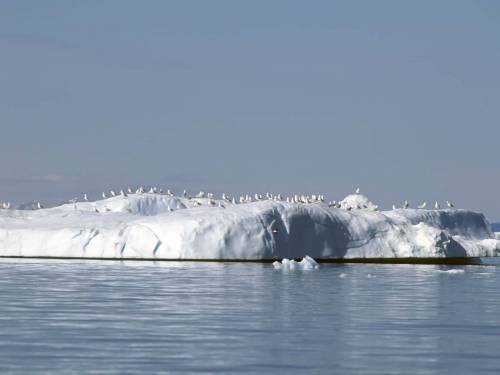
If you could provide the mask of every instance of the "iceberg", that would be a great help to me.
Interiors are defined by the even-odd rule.
[[[262,199],[236,204],[227,199],[177,197],[163,194],[142,193],[121,195],[93,202],[82,202],[66,204],[56,207],[33,210],[0,209],[0,257],[64,257],[87,258],[188,260],[258,260],[301,259],[307,255],[317,260],[371,258],[430,258],[499,256],[500,242],[482,213],[459,209],[428,210],[424,209],[401,209],[381,211],[363,195],[357,194],[346,197],[339,206],[331,207],[320,199],[288,202],[278,199]]]
[[[289,260],[291,259],[284,258],[281,262],[277,261],[273,262],[273,267],[278,270],[294,270],[298,269],[303,270],[307,270],[318,269],[319,267],[318,263],[314,259],[307,255],[299,262],[297,262],[293,259]]]

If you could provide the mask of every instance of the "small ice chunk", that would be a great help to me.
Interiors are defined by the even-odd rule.
[[[447,270],[439,270],[439,272],[448,274],[452,275],[457,274],[461,274],[465,273],[465,270],[463,269],[451,269]]]
[[[345,278],[347,275],[348,274],[342,273],[339,275],[339,278]]]
[[[277,261],[276,260],[273,264],[274,269],[293,270],[299,269],[304,270],[315,269],[319,268],[318,263],[311,257],[306,255],[299,263],[293,259],[283,258],[281,262]]]
[[[303,269],[314,269],[318,268],[318,263],[311,257],[307,255],[301,260],[300,264],[302,265]]]

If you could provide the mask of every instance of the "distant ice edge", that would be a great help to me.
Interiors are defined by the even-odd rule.
[[[205,199],[196,199],[202,206],[193,206],[193,199],[146,193],[115,197],[93,202],[83,202],[76,205],[69,204],[53,208],[32,211],[12,210],[0,210],[0,256],[165,259],[219,259],[244,260],[301,259],[307,255],[315,259],[344,258],[430,258],[499,256],[500,242],[481,213],[464,210],[443,210],[401,209],[380,212],[370,209],[353,209],[332,208],[323,202],[305,203],[291,203],[269,200],[240,204],[223,203],[219,208],[217,199],[210,206]],[[350,201],[357,199],[363,202],[369,201],[364,195],[349,196]]]

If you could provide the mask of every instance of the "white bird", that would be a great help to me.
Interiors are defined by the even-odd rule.
[[[134,193],[132,189],[129,187],[127,190],[127,191],[129,194],[133,194]]]
[[[152,188],[151,186],[148,192],[150,194],[156,193],[155,192],[153,186]]]
[[[393,203],[392,208],[392,210],[397,210],[397,208]]]
[[[422,204],[417,207],[420,209],[425,209],[427,205],[426,201],[425,203],[424,201]]]
[[[83,196],[84,201],[88,201],[88,197],[86,193],[84,193]]]
[[[438,202],[436,201],[434,206],[436,210],[437,209],[440,209],[440,206]]]
[[[358,187],[357,189],[356,187],[355,194],[360,194],[360,188]]]
[[[208,201],[208,205],[211,206],[215,206],[215,202],[211,199],[213,198],[209,198]]]
[[[171,190],[169,189],[167,189],[167,193],[165,193],[169,196],[173,196],[173,194]]]
[[[180,202],[177,202],[176,208],[179,209],[181,209],[182,208]]]
[[[236,198],[234,196],[231,201],[233,205],[234,204],[237,204]]]
[[[112,197],[116,196],[116,194],[112,189],[110,192],[111,196],[114,196]]]
[[[124,190],[120,190],[120,195],[123,197],[127,197],[127,194]]]
[[[37,207],[38,209],[42,209],[43,207],[40,202],[37,202]]]
[[[448,208],[455,208],[454,204],[448,201],[446,201]]]
[[[5,209],[10,209],[11,207],[11,203],[9,202],[7,202],[4,206]]]
[[[206,194],[202,191],[201,191],[195,196],[198,198],[203,198],[205,195]]]
[[[167,207],[167,210],[170,212],[174,211],[171,207]]]
[[[409,208],[409,203],[406,199],[403,206],[406,210],[407,209]]]
[[[218,207],[220,208],[224,208],[226,207],[222,204],[223,203],[219,201],[218,203]]]
[[[102,195],[101,195],[103,199],[106,199],[107,197],[105,192],[102,192]]]
[[[187,191],[185,190],[183,190],[182,196],[185,198],[189,197],[188,196]]]

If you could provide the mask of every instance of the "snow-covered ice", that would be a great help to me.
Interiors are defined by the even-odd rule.
[[[349,196],[340,202],[341,208],[330,207],[320,200],[301,202],[265,199],[236,205],[227,199],[174,197],[169,195],[144,193],[117,196],[93,202],[81,202],[36,210],[0,209],[0,256],[28,256],[165,259],[232,259],[237,260],[284,259],[299,259],[307,255],[315,259],[336,258],[460,257],[497,256],[500,252],[500,242],[481,213],[457,209],[432,210],[418,209],[400,209],[382,212],[364,196],[357,194]]]

